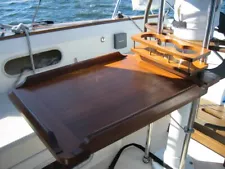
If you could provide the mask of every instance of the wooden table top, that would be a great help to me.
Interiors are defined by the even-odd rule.
[[[197,85],[194,81],[182,78],[174,74],[168,72],[142,60],[133,55],[124,56],[119,53],[115,53],[103,56],[56,69],[28,77],[25,82],[10,92],[9,96],[15,105],[19,108],[35,131],[55,157],[60,162],[67,165],[75,165],[85,160],[93,153],[106,146],[143,127],[152,122],[157,120],[206,93],[207,88]],[[215,77],[208,78],[208,82]]]

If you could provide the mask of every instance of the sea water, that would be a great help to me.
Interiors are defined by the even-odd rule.
[[[70,22],[75,21],[90,20],[94,20],[106,18],[111,18],[116,2],[116,0],[42,0],[41,3],[40,8],[35,21],[39,21],[48,20],[56,22],[54,23]],[[0,0],[0,23],[5,24],[10,24],[14,25],[20,23],[31,23],[36,7],[38,3],[38,0]],[[132,8],[131,0],[121,0],[121,4],[118,10],[127,15],[133,16],[134,15],[143,15],[143,11],[133,11]],[[223,4],[222,11],[225,12],[225,0],[224,0]],[[170,16],[173,16],[172,12],[170,12]],[[156,12],[158,11],[153,11]]]

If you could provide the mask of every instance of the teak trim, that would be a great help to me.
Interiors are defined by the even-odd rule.
[[[196,131],[192,134],[192,139],[193,139],[207,147],[215,152],[219,154],[225,158],[225,145],[214,139],[206,135],[198,130],[194,130]]]
[[[208,65],[204,63],[200,63],[198,60],[194,62],[188,62],[184,64],[183,63],[179,65],[178,63],[174,63],[171,58],[171,60],[169,60],[169,58],[172,56],[168,56],[168,60],[166,60],[161,56],[155,55],[151,55],[149,51],[145,50],[145,47],[142,46],[138,47],[132,48],[131,51],[139,55],[143,59],[141,60],[146,60],[146,59],[150,61],[154,64],[155,63],[158,65],[156,66],[162,67],[162,66],[166,68],[166,70],[183,77],[190,76],[191,76],[207,68]]]

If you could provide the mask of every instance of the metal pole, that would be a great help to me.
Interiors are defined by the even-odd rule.
[[[169,7],[169,8],[173,10],[171,11],[174,11],[174,8],[167,0],[166,3]]]
[[[160,0],[160,6],[158,20],[158,26],[157,33],[161,34],[163,30],[163,22],[164,18],[165,6],[165,0]]]
[[[41,0],[39,0],[37,7],[36,7],[34,15],[32,19],[32,27],[34,25],[35,19],[39,10],[41,4]]]
[[[146,163],[150,163],[152,166],[152,160],[150,156],[149,155],[150,150],[151,138],[153,126],[153,124],[149,124],[148,126],[147,133],[146,142],[145,153],[143,158],[143,162]],[[146,23],[148,23],[148,18],[150,9],[152,4],[152,0],[149,0],[147,5],[146,8],[144,16],[144,32],[147,32],[147,28],[145,26]]]
[[[147,28],[145,26],[146,23],[148,23],[148,18],[150,9],[152,4],[152,0],[149,0],[147,5],[146,8],[144,16],[144,32],[147,32]]]
[[[118,11],[121,0],[117,0],[116,5],[114,9],[114,11],[112,15],[112,19],[114,19]]]
[[[193,128],[194,123],[195,119],[198,109],[199,103],[199,99],[197,99],[193,101],[192,104],[190,115],[189,117],[187,126],[185,128],[185,136],[182,149],[181,157],[180,162],[179,169],[184,169],[186,157],[187,157],[188,148],[191,137],[191,135],[193,132],[194,131]]]
[[[149,163],[152,164],[152,160],[150,156],[149,155],[150,150],[151,138],[153,126],[153,124],[149,124],[148,127],[147,136],[146,141],[145,154],[143,158],[143,162],[145,163]]]
[[[210,39],[214,23],[215,14],[216,8],[217,0],[211,0],[209,5],[208,12],[208,17],[206,29],[204,38],[203,43],[203,47],[208,49],[210,41]]]

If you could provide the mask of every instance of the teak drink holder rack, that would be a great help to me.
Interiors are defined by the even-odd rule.
[[[160,34],[152,30],[142,33],[132,36],[132,40],[134,41],[134,46],[131,50],[137,55],[141,57],[141,58],[145,60],[150,61],[167,70],[179,75],[189,76],[193,75],[202,70],[206,69],[208,65],[203,61],[210,53],[210,50],[183,40],[177,38],[172,35],[168,35]],[[136,45],[137,42],[141,45]]]

